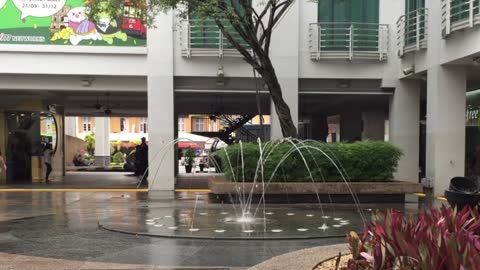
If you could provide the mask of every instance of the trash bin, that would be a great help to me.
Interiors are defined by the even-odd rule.
[[[456,207],[460,210],[467,205],[472,207],[476,206],[480,204],[480,195],[479,191],[480,187],[476,182],[470,179],[463,177],[455,177],[451,179],[449,189],[445,191],[445,196],[447,200],[452,206],[452,207]]]
[[[463,177],[455,177],[451,179],[449,189],[451,191],[459,192],[464,193],[477,193],[479,192],[479,188],[478,184],[474,181],[470,179]]]

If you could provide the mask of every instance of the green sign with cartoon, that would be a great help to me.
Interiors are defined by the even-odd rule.
[[[145,0],[0,0],[0,44],[40,44],[63,45],[118,46],[146,46],[147,29],[145,23]]]

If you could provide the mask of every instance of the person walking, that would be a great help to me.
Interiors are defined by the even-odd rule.
[[[7,168],[6,163],[4,157],[3,159],[3,155],[1,149],[0,150],[0,172],[1,174],[4,169],[6,172]]]
[[[53,148],[51,143],[47,143],[45,146],[43,153],[43,156],[44,162],[46,166],[46,183],[50,183],[49,177],[51,172],[52,172],[52,157],[54,153],[53,152]]]

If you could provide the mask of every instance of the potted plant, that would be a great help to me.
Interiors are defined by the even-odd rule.
[[[194,151],[192,148],[188,148],[185,153],[185,165],[186,173],[191,173],[192,171],[193,166],[196,156]]]

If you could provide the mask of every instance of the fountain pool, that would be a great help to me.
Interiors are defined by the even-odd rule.
[[[235,213],[234,209],[222,209],[212,205],[207,208],[197,209],[173,208],[165,207],[142,209],[137,216],[126,216],[119,220],[109,220],[99,223],[103,228],[111,231],[150,236],[165,237],[217,239],[298,239],[344,237],[351,230],[359,231],[363,230],[363,221],[355,208],[343,209],[323,208],[323,212],[317,207],[303,207],[279,206],[267,207],[258,212],[255,218],[249,215],[240,216]]]

